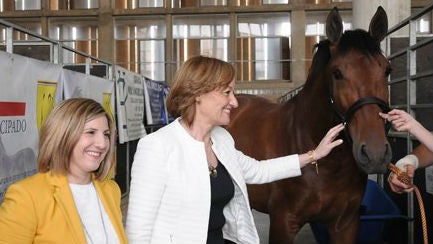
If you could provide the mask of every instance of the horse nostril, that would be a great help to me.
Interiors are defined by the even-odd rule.
[[[366,145],[364,142],[360,147],[360,162],[364,163],[368,163],[370,160]]]

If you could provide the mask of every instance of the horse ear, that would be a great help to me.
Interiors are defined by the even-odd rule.
[[[379,6],[374,16],[373,16],[369,26],[369,32],[370,34],[376,42],[380,43],[385,37],[387,33],[388,29],[388,20],[387,15],[384,9],[380,6]]]
[[[337,43],[340,38],[342,34],[343,28],[341,16],[339,14],[338,10],[335,6],[328,15],[327,17],[326,24],[326,33],[328,40],[332,43]]]

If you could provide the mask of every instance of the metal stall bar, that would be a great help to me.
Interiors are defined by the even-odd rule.
[[[421,73],[417,73],[417,65],[416,60],[417,50],[424,46],[433,42],[433,37],[428,37],[421,41],[417,42],[417,30],[416,28],[417,20],[424,15],[431,12],[433,8],[433,4],[429,5],[417,13],[412,15],[395,26],[389,29],[387,44],[387,54],[390,61],[406,54],[406,75],[401,77],[394,78],[389,81],[390,92],[393,86],[405,82],[406,84],[406,104],[392,104],[392,108],[407,109],[405,110],[415,117],[415,108],[433,108],[433,104],[430,103],[426,104],[417,104],[416,94],[417,84],[418,80],[425,77],[431,77],[433,74],[433,69],[426,70]],[[390,35],[405,27],[408,27],[409,43],[409,47],[397,51],[391,54]],[[408,133],[393,132],[388,135],[391,137],[406,138],[406,144],[407,152],[413,151],[413,141]],[[414,198],[413,193],[408,195],[407,202],[408,208],[407,210],[409,218],[414,219]],[[414,243],[415,238],[414,233],[414,221],[408,221],[408,243]]]

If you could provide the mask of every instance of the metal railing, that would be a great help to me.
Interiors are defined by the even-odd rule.
[[[426,80],[433,83],[433,68],[428,68],[421,71],[419,68],[420,65],[417,59],[418,52],[421,48],[433,43],[432,23],[430,23],[430,33],[423,34],[417,33],[417,20],[428,13],[432,16],[433,3],[418,12],[405,19],[398,24],[389,29],[386,45],[386,53],[391,63],[398,63],[399,59],[407,61],[405,67],[399,67],[405,69],[400,77],[392,77],[389,82],[390,98],[390,103],[391,107],[405,110],[416,118],[416,114],[415,110],[421,108],[433,110],[433,103],[429,103],[417,104],[417,82],[422,79]],[[406,139],[406,149],[409,154],[413,149],[413,138],[407,133],[403,133],[391,131],[388,137],[395,138]],[[393,91],[400,89],[403,83],[406,90],[406,103],[392,103],[397,99],[393,99]],[[410,219],[414,219],[414,197],[412,192],[407,199],[407,214]],[[400,39],[408,38],[408,46],[397,50],[391,50],[393,41]],[[415,239],[414,222],[409,220],[408,225],[408,243],[414,243]],[[407,35],[402,35],[398,32],[405,32],[407,27]]]
[[[90,55],[89,54],[73,48],[62,44],[60,41],[49,38],[10,22],[0,19],[0,27],[1,25],[5,26],[6,33],[4,43],[5,47],[5,51],[9,53],[14,53],[14,46],[19,44],[21,41],[13,39],[13,34],[15,30],[33,37],[40,41],[31,41],[34,43],[47,43],[53,48],[50,48],[50,62],[64,65],[63,58],[63,52],[68,51],[76,54],[81,56],[85,58],[85,73],[90,74],[91,65],[93,61],[97,63],[101,63],[107,65],[107,79],[112,80],[113,78],[113,63],[106,61]]]

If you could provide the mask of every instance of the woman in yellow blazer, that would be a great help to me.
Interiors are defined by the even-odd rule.
[[[112,164],[111,158],[113,147],[114,130],[112,121],[100,104],[91,99],[78,98],[67,100],[59,104],[50,114],[40,131],[38,161],[39,173],[11,185],[8,189],[0,209],[0,243],[74,243],[78,244],[89,243],[127,243],[122,221],[120,206],[120,189],[114,181],[106,179]]]

